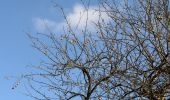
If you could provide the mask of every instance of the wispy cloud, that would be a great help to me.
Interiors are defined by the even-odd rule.
[[[84,9],[86,8],[82,5],[79,4],[75,5],[73,9],[70,13],[66,14],[66,17],[68,22],[67,24],[65,20],[62,21],[58,23],[55,21],[53,21],[49,19],[35,18],[34,20],[34,24],[37,31],[41,31],[42,32],[48,29],[46,28],[48,28],[53,31],[58,32],[62,30],[64,26],[65,29],[66,28],[68,23],[72,27],[75,30],[84,30],[84,29],[87,24],[87,29],[91,30],[91,31],[95,29],[93,25],[98,22],[100,18],[105,19],[103,20],[108,21],[109,19],[106,13],[102,12],[100,12],[98,6],[91,6],[87,9]]]
[[[87,29],[93,30],[94,26],[94,23],[97,23],[101,17],[103,19],[106,21],[108,21],[108,17],[106,13],[100,12],[98,6],[91,6],[87,9],[81,5],[79,5],[79,4],[75,6],[72,13],[68,14],[68,16],[67,17],[70,24],[73,28],[77,28],[79,30],[83,30],[87,24]]]
[[[33,18],[34,24],[35,29],[39,32],[43,32],[49,28],[51,30],[57,29],[56,28],[58,25],[56,22],[48,19],[39,18],[35,18],[34,20]]]

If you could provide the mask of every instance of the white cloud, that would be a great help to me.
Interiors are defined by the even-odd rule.
[[[98,22],[100,17],[102,18],[106,21],[108,21],[108,17],[106,13],[104,13],[97,11],[100,9],[96,6],[91,6],[87,9],[86,9],[81,5],[76,5],[73,10],[73,13],[68,14],[68,16],[67,17],[70,24],[73,28],[77,28],[76,27],[81,30],[83,30],[85,28],[86,24],[87,21],[87,28],[91,30],[94,30],[91,28],[94,28],[94,23],[97,23]]]
[[[36,18],[34,20],[34,25],[36,30],[40,32],[43,32],[49,28],[50,30],[54,30],[57,26],[58,24],[54,21],[48,19]]]
[[[93,31],[95,29],[94,24],[98,22],[100,18],[98,17],[100,17],[106,21],[106,23],[109,19],[106,13],[97,11],[99,9],[98,6],[91,6],[87,9],[84,9],[86,8],[82,5],[78,4],[74,6],[73,11],[69,13],[66,15],[68,20],[68,22],[73,29],[76,30],[84,30],[84,29],[86,25],[86,21],[87,23],[87,29],[90,29],[88,30]],[[57,32],[61,31],[64,28],[62,27],[66,28],[67,24],[64,20],[59,23],[58,23],[55,21],[54,21],[47,19],[36,18],[34,21],[34,24],[37,31],[41,31],[42,32],[46,30],[47,28],[47,27],[51,30]]]

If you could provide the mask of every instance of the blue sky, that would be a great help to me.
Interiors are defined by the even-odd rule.
[[[0,100],[31,100],[33,99],[22,94],[25,91],[23,87],[23,84],[13,90],[11,89],[16,80],[16,78],[10,76],[20,76],[20,75],[25,73],[29,73],[30,69],[25,66],[30,65],[38,65],[40,61],[40,60],[44,59],[42,55],[37,51],[33,48],[31,47],[31,43],[26,34],[27,33],[45,32],[46,30],[44,23],[48,25],[52,30],[58,34],[61,33],[61,28],[67,23],[65,23],[61,14],[54,6],[54,2],[55,2],[63,7],[66,13],[66,14],[70,20],[72,27],[76,27],[78,17],[80,17],[80,11],[81,13],[84,9],[80,2],[80,0],[0,0],[0,55]],[[94,22],[98,20],[99,19],[96,19],[99,14],[100,13],[94,13],[94,9],[97,9],[97,6],[95,6],[95,1],[97,0],[93,0],[93,6],[90,6],[88,20],[92,22]],[[83,28],[85,26],[84,22],[87,18],[83,16],[81,21],[79,25],[79,29]],[[105,14],[103,14],[103,17],[105,17]],[[91,27],[90,24],[87,26]]]
[[[35,23],[34,21],[39,18],[43,19],[49,19],[57,22],[62,19],[61,14],[57,13],[57,10],[53,6],[52,0],[5,0],[0,0],[0,100],[32,100],[32,98],[25,96],[20,92],[24,92],[24,89],[20,85],[17,89],[13,90],[11,88],[15,81],[15,79],[13,78],[6,79],[5,77],[8,76],[17,76],[23,73],[28,72],[28,70],[25,66],[32,64],[38,64],[39,62],[42,58],[41,54],[34,49],[30,46],[30,42],[27,36],[26,37],[26,32],[29,32],[34,33],[39,30],[36,30]],[[78,1],[74,0],[53,0],[54,1],[59,4],[63,6],[66,10],[66,11],[73,7],[74,5],[78,3]]]

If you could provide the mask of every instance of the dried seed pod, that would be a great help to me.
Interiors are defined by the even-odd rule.
[[[88,45],[90,43],[90,39],[85,39],[84,44],[84,45]]]
[[[162,36],[162,32],[158,32],[156,36],[159,40]]]
[[[164,18],[160,15],[158,16],[157,17],[158,20],[162,20]]]
[[[149,32],[153,32],[154,31],[153,27],[151,23],[148,23],[147,28],[147,29]]]
[[[169,41],[170,43],[170,35],[168,34],[166,39],[168,43]]]
[[[76,44],[77,42],[77,40],[75,39],[73,39],[71,40],[72,44]]]

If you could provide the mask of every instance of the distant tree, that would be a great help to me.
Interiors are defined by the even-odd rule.
[[[28,94],[38,100],[69,100],[77,98],[84,100],[145,100],[162,100],[170,98],[170,47],[170,23],[169,0],[99,0],[99,9],[95,9],[99,14],[99,21],[94,22],[93,27],[95,30],[91,31],[88,28],[88,16],[86,25],[82,31],[74,31],[62,8],[61,9],[67,24],[60,40],[57,33],[49,32],[48,34],[44,33],[39,33],[37,36],[29,35],[32,42],[33,47],[44,54],[46,58],[40,65],[36,67],[38,69],[37,73],[26,75],[23,78],[28,79],[29,87],[41,96],[34,95],[34,93]],[[109,20],[106,21],[101,15],[106,13]],[[89,5],[85,5],[87,12]]]

